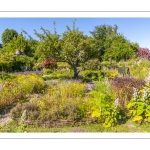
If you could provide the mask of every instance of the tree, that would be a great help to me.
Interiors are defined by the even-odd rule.
[[[11,67],[13,66],[14,62],[14,57],[13,53],[8,53],[4,52],[6,53],[0,51],[0,70],[3,71],[11,71]]]
[[[78,78],[78,75],[80,71],[78,68],[79,67],[84,63],[95,56],[96,52],[95,50],[94,52],[95,40],[94,38],[83,35],[83,32],[81,32],[77,29],[79,28],[75,28],[75,22],[73,22],[73,30],[71,30],[67,25],[67,30],[68,31],[64,32],[62,40],[62,54],[61,54],[64,61],[68,63],[72,68],[74,71],[74,78]]]
[[[96,48],[99,52],[98,53],[98,57],[101,62],[102,60],[104,55],[106,51],[107,51],[111,44],[114,38],[114,36],[118,35],[117,30],[118,30],[118,26],[116,25],[114,25],[114,27],[110,25],[107,25],[103,24],[105,25],[96,26],[94,30],[91,32],[90,32],[92,35],[96,40]]]
[[[131,58],[135,56],[135,53],[138,47],[139,47],[137,43],[132,43],[128,40],[125,38],[123,34],[117,32],[118,28],[117,24],[116,26],[115,24],[114,27],[109,25],[103,25],[99,26],[96,26],[93,32],[90,32],[92,35],[96,40],[96,47],[99,51],[98,56],[99,60],[103,61],[104,60],[112,60],[119,61],[123,59],[124,60],[126,60]]]
[[[61,51],[61,45],[60,41],[59,36],[56,32],[53,34],[48,30],[45,30],[45,29],[41,27],[40,29],[43,31],[43,34],[40,34],[35,31],[37,30],[34,30],[36,35],[38,36],[40,40],[36,50],[35,56],[36,56],[42,60],[40,61],[46,60],[44,59],[55,58],[55,60],[59,60],[60,59]]]
[[[25,52],[27,56],[34,57],[36,52],[37,48],[39,42],[37,40],[31,39],[29,40],[27,40],[27,46]]]
[[[33,57],[29,57],[26,55],[19,55],[21,56],[16,56],[15,59],[13,67],[13,70],[20,71],[28,70],[32,70],[32,69],[34,65],[34,61]]]
[[[116,60],[114,61],[126,60],[134,57],[135,56],[135,52],[137,48],[136,44],[132,43],[125,38],[122,34],[117,34],[119,35],[114,36],[110,46],[108,47],[106,52],[105,53],[103,57],[103,60]]]
[[[16,50],[19,50],[23,52],[26,52],[27,40],[26,42],[25,36],[24,38],[22,34],[17,35],[19,36],[13,38],[3,49],[4,51],[11,52],[15,54]]]
[[[9,28],[5,29],[3,33],[2,34],[2,38],[1,36],[2,40],[2,44],[4,45],[7,45],[13,38],[18,36],[18,35],[17,31],[13,29],[7,29]]]

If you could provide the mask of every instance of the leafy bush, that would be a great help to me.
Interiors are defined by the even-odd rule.
[[[26,99],[26,95],[29,94],[36,93],[40,93],[44,90],[45,84],[43,80],[37,76],[35,75],[19,75],[15,78],[4,82],[2,82],[3,87],[0,91],[0,108],[4,108],[12,104],[21,100]]]
[[[50,88],[47,94],[39,96],[40,97],[36,98],[29,103],[23,103],[21,106],[20,104],[15,107],[11,112],[11,115],[14,119],[15,117],[17,118],[21,116],[21,112],[25,110],[27,110],[27,114],[28,118],[26,119],[31,119],[45,121],[53,121],[63,119],[77,121],[81,121],[87,117],[88,107],[88,98],[86,97],[87,98],[84,97],[85,91],[85,87],[83,84],[79,83],[72,83],[68,82],[70,83],[61,83],[63,84],[57,86],[57,89],[56,87]],[[38,111],[38,115],[37,113]]]
[[[111,70],[107,72],[107,76],[109,79],[113,79],[113,78],[118,76],[118,71],[114,70]]]
[[[42,66],[43,68],[52,69],[56,69],[57,67],[57,62],[52,58],[50,59],[46,59],[46,60],[42,62]]]
[[[46,75],[47,75],[53,72],[54,71],[50,69],[46,69],[44,67],[43,71],[43,74]]]
[[[117,98],[119,98],[119,104],[121,108],[126,109],[127,104],[130,100],[132,98],[133,92],[133,87],[138,89],[138,90],[142,89],[145,85],[145,81],[141,79],[132,78],[128,77],[117,77],[113,79],[111,83],[112,87],[113,90],[116,95]]]
[[[57,70],[59,71],[55,71],[48,75],[44,75],[41,77],[45,80],[54,79],[59,79],[72,78],[73,74],[72,70]]]
[[[149,70],[150,62],[150,61],[146,60],[147,59],[143,59],[141,60],[136,61],[138,60],[136,60],[133,65],[130,66],[130,72],[132,76],[137,78],[144,79],[148,76],[150,69]]]
[[[39,108],[36,104],[27,102],[28,103],[18,104],[12,109],[11,108],[10,115],[13,119],[17,119],[20,118],[24,110],[26,110],[27,115],[26,113],[27,118],[25,119],[36,120],[38,118],[39,114]]]
[[[101,68],[105,70],[106,69],[114,69],[118,68],[118,64],[114,61],[103,61],[101,64]]]
[[[150,122],[150,87],[144,87],[143,89],[139,91],[135,88],[134,89],[133,97],[128,105],[129,113],[129,117],[133,119],[132,120],[139,123],[146,122]]]
[[[145,58],[149,60],[150,60],[150,52],[148,48],[141,48],[139,49],[138,49],[136,53],[138,57]]]
[[[98,59],[92,59],[88,61],[83,65],[83,69],[86,70],[100,70],[100,63]]]
[[[71,67],[68,63],[64,62],[58,62],[57,65],[58,65],[57,69],[60,70],[66,70],[71,69]]]
[[[93,80],[97,81],[95,80],[100,80],[102,78],[101,73],[100,71],[84,70],[86,71],[82,71],[81,76],[83,79],[83,83],[85,81],[89,81]]]
[[[91,107],[90,114],[91,112],[91,117],[97,121],[95,122],[103,123],[103,127],[107,128],[117,124],[118,123],[118,119],[120,119],[121,115],[121,114],[118,108],[115,107],[114,102],[114,97],[109,84],[107,82],[103,82],[100,84],[99,82],[96,86],[97,88],[96,90],[91,92],[91,94],[92,98],[90,102]]]

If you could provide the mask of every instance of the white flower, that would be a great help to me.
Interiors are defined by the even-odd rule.
[[[134,86],[133,89],[133,97],[135,101],[138,97],[138,91]]]
[[[24,122],[26,118],[26,110],[24,110],[21,117],[20,124],[24,123]]]
[[[144,91],[142,97],[144,100],[148,97],[149,91],[147,87],[144,87]]]
[[[119,105],[119,98],[117,98],[114,103],[117,108]]]

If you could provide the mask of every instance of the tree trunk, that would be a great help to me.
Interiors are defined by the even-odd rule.
[[[78,71],[76,67],[73,67],[74,73],[74,79],[78,79],[78,76],[80,71]]]

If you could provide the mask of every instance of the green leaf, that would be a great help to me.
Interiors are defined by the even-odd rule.
[[[138,109],[137,112],[138,117],[140,115],[144,112],[144,109]]]
[[[93,119],[95,117],[98,118],[100,117],[100,112],[98,110],[94,110],[96,111],[93,111],[92,116]]]
[[[111,125],[109,122],[108,124],[104,123],[103,126],[104,128],[108,128],[112,126]]]
[[[133,121],[139,121],[143,119],[143,117],[141,116],[135,116],[133,119]]]
[[[128,109],[132,107],[136,104],[136,102],[132,102],[128,104],[127,107]]]
[[[138,111],[134,110],[132,112],[134,117],[135,116],[137,112]]]
[[[148,122],[150,122],[150,115],[148,118]]]
[[[106,115],[110,115],[110,112],[109,111],[105,111],[104,114]]]

